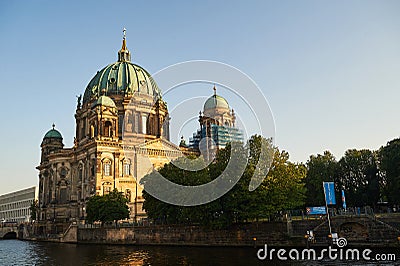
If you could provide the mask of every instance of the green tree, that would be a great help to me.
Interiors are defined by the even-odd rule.
[[[307,195],[306,202],[307,206],[321,206],[325,205],[325,202],[323,188],[323,182],[334,182],[338,180],[336,180],[338,168],[338,164],[333,154],[329,151],[325,151],[323,154],[311,155],[309,159],[306,163],[307,169],[307,174],[305,180],[305,185],[307,189]]]
[[[128,200],[124,197],[122,192],[117,192],[119,190],[115,189],[107,195],[101,196],[95,195],[90,198],[87,203],[86,208],[87,217],[86,218],[89,223],[93,223],[95,221],[101,221],[102,223],[116,221],[124,219],[129,218],[129,209],[127,205]]]
[[[152,196],[144,190],[143,192],[144,202],[143,207],[146,211],[147,215],[157,223],[199,223],[201,219],[201,214],[198,208],[179,206],[165,203]],[[171,163],[165,165],[157,171],[162,175],[162,176],[174,183],[184,185],[193,186],[207,183],[211,180],[208,171],[208,167],[205,167],[205,162],[200,158],[191,157],[189,161],[185,160],[185,158],[178,158],[175,162],[175,164]],[[161,190],[166,189],[153,184],[157,178],[156,172],[152,172],[141,179],[141,184],[144,185],[144,188],[152,186]],[[188,171],[175,166],[178,165],[183,165],[186,164],[190,164],[185,166],[190,169],[196,168],[203,170],[195,171]],[[186,197],[190,197],[194,195],[183,195]]]
[[[30,219],[32,220],[36,220],[37,218],[38,204],[38,200],[34,200],[31,204],[29,209],[30,211],[30,217],[31,215]]]
[[[226,169],[231,153],[239,154],[243,156],[250,155],[244,173],[234,187],[226,194],[212,202],[199,206],[190,207],[176,206],[159,201],[146,192],[146,186],[150,185],[155,177],[154,172],[144,177],[141,181],[144,186],[143,195],[145,199],[144,207],[149,217],[156,221],[171,223],[181,223],[200,224],[215,227],[226,227],[235,222],[258,219],[267,218],[279,211],[304,205],[305,190],[303,181],[306,173],[305,165],[289,163],[289,155],[285,152],[279,152],[278,148],[273,148],[271,141],[259,136],[252,136],[246,146],[242,146],[233,150],[230,144],[218,152],[215,161],[207,167],[198,171],[185,171],[171,163],[158,170],[164,177],[175,183],[185,185],[200,185],[211,181],[218,177]],[[267,176],[256,190],[249,192],[249,185],[255,173],[261,172],[256,166],[259,161],[262,146],[266,149],[267,158],[263,158],[259,163],[264,167],[269,167],[269,160],[274,156],[270,170]],[[261,145],[263,141],[268,145]],[[201,159],[196,161],[201,164]],[[230,182],[229,176],[227,181]]]
[[[101,214],[105,199],[105,197],[103,196],[95,195],[91,197],[90,197],[86,205],[86,219],[89,223],[93,223],[95,221],[101,221]]]
[[[305,201],[305,192],[304,179],[306,175],[306,167],[302,164],[296,164],[289,161],[289,154],[285,151],[280,151],[275,147],[274,155],[271,167],[267,175],[259,187],[254,192],[242,191],[248,195],[249,200],[246,205],[242,205],[244,214],[249,219],[269,219],[273,218],[273,215],[280,211],[292,209],[304,206]]]
[[[380,169],[383,175],[382,185],[383,187],[382,191],[384,196],[390,204],[400,204],[400,142],[400,138],[394,139],[388,142],[386,146],[382,147],[379,151]]]
[[[341,189],[344,189],[346,194],[346,200],[348,205],[359,206],[367,205],[375,207],[380,197],[379,179],[377,158],[376,154],[372,151],[365,149],[361,150],[351,149],[346,151],[344,156],[339,160],[339,182]]]

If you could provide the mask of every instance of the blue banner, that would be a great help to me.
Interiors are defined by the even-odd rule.
[[[326,214],[326,210],[325,206],[320,206],[322,207],[307,207],[306,210],[307,214],[310,215],[315,215]]]
[[[347,207],[346,203],[344,190],[342,190],[342,198],[343,208],[346,209]]]
[[[335,205],[336,203],[335,195],[334,182],[323,182],[324,191],[325,195],[325,200],[327,205]]]

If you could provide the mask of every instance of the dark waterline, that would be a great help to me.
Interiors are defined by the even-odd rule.
[[[267,260],[263,261],[258,260],[256,253],[258,249],[252,248],[197,247],[178,247],[156,246],[136,246],[114,245],[83,245],[41,242],[33,242],[14,240],[0,240],[0,265],[71,265],[75,266],[82,265],[353,265],[399,265],[400,261],[383,264],[385,263],[347,262],[335,262],[323,261],[311,262],[307,261],[299,262],[284,262],[276,260],[272,261]]]

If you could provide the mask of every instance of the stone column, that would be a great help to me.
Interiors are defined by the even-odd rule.
[[[114,190],[116,187],[116,180],[119,176],[119,160],[120,154],[119,152],[115,152],[114,155],[114,171],[113,175],[114,179]]]

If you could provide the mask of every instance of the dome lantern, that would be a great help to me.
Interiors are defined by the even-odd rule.
[[[119,49],[118,56],[118,62],[130,62],[131,60],[131,56],[130,52],[127,48],[126,43],[126,30],[124,27],[123,32],[123,38],[122,47],[120,51]]]

